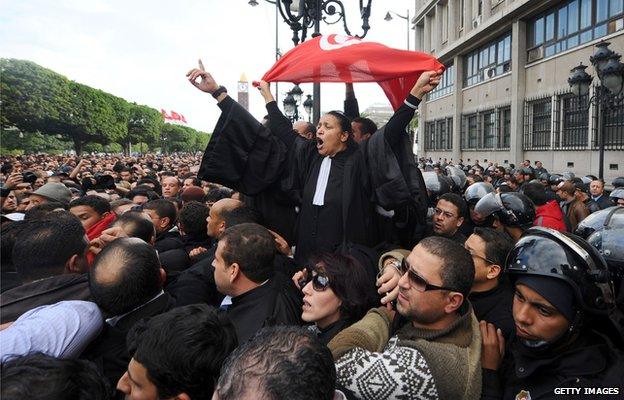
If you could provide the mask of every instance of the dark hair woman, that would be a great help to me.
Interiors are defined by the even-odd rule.
[[[307,269],[294,276],[301,279],[296,283],[300,286],[304,295],[302,311],[302,319],[306,322],[315,324],[310,327],[316,331],[320,340],[326,344],[340,331],[361,319],[368,310],[380,304],[375,286],[364,268],[354,257],[331,253],[320,253],[311,257]]]

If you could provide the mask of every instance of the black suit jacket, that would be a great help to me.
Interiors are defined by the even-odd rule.
[[[144,318],[148,318],[165,312],[169,310],[173,307],[173,299],[165,292],[154,300],[142,306],[119,319],[114,325],[104,323],[104,328],[100,334],[88,347],[80,357],[93,361],[108,380],[111,388],[115,388],[118,381],[125,372],[131,357],[127,350],[126,337],[128,333],[134,326],[139,321]]]

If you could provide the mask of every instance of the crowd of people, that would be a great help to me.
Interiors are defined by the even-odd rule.
[[[300,121],[294,124],[280,112],[266,82],[259,83],[259,93],[266,100],[267,116],[259,122],[230,97],[201,64],[186,75],[196,88],[213,96],[222,112],[205,154],[52,156],[43,154],[1,158],[1,190],[0,395],[4,399],[425,399],[535,399],[556,397],[562,387],[580,398],[624,395],[624,178],[617,178],[608,187],[596,176],[549,173],[539,161],[505,168],[492,162],[414,159],[406,130],[421,99],[440,82],[440,71],[424,72],[388,123],[379,129],[372,120],[360,117],[352,85],[347,85],[344,111],[332,111],[322,116],[317,126]]]

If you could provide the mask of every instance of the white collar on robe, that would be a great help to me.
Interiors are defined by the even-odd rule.
[[[329,156],[325,156],[321,164],[319,174],[317,179],[315,192],[312,203],[313,205],[322,206],[324,205],[324,199],[331,167],[331,159]]]

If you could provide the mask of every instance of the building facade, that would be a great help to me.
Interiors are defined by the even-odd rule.
[[[418,142],[418,157],[462,159],[466,162],[489,160],[504,166],[517,165],[523,160],[541,161],[550,172],[571,171],[578,174],[599,173],[599,138],[602,131],[605,139],[604,177],[607,182],[624,174],[624,104],[617,108],[598,110],[599,106],[589,100],[597,89],[593,85],[588,96],[579,97],[572,94],[567,81],[571,69],[581,62],[587,66],[598,42],[608,41],[615,52],[624,53],[624,0],[417,0],[414,22],[416,49],[435,55],[447,67],[440,85],[421,103]],[[587,71],[598,82],[595,70],[590,66]]]

